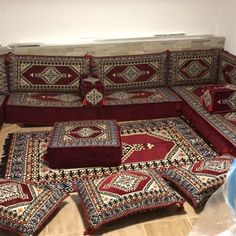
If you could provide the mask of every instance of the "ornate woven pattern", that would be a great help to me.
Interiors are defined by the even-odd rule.
[[[6,75],[5,59],[5,56],[4,55],[0,55],[0,94],[6,94],[8,91],[8,87]]]
[[[79,91],[80,81],[80,77],[84,70],[84,57],[68,57],[36,56],[13,55],[13,53],[10,57],[9,69],[10,91],[13,92],[54,92],[75,92]]]
[[[235,84],[236,84],[236,57],[233,55],[225,51],[223,51],[220,56],[219,77],[220,82]]]
[[[84,120],[86,121],[81,121],[59,122],[54,124],[54,128],[52,137],[49,146],[53,148],[54,147],[58,148],[59,147],[87,147],[91,146],[95,147],[99,146],[103,147],[107,146],[109,147],[120,146],[120,142],[118,129],[116,121],[112,120]]]
[[[149,89],[129,90],[113,91],[107,92],[105,96],[106,101],[107,105],[113,105],[132,104],[137,104],[152,103],[181,101],[181,99],[174,93],[168,88],[151,88]]]
[[[131,56],[102,57],[95,58],[96,63],[98,68],[98,74],[99,78],[103,81],[105,88],[109,90],[120,89],[126,89],[143,88],[161,86],[165,84],[166,63],[167,53],[165,52],[159,54],[155,54]]]
[[[6,95],[0,95],[0,108],[2,106],[4,101],[6,97]]]
[[[195,206],[203,204],[219,186],[223,183],[227,173],[230,167],[233,157],[231,156],[221,156],[210,160],[206,160],[183,166],[168,168],[170,169],[163,169],[161,173],[162,176],[167,179],[174,183],[179,189],[189,197]]]
[[[90,226],[90,229],[97,229],[102,225],[128,215],[149,209],[165,208],[174,205],[183,206],[184,200],[175,191],[171,189],[157,173],[153,170],[143,170],[141,171],[128,171],[111,175],[110,176],[94,180],[90,180],[78,181],[76,185],[86,217]]]
[[[191,107],[202,117],[213,127],[230,142],[234,145],[236,145],[236,130],[235,125],[230,122],[222,116],[219,114],[209,114],[206,110],[204,106],[200,103],[200,98],[193,92],[196,90],[200,90],[205,91],[205,85],[203,88],[202,85],[196,85],[194,86],[185,86],[173,87],[173,89],[176,93],[180,95],[180,97],[184,99],[188,104]]]
[[[170,52],[169,67],[168,85],[182,85],[193,84],[216,83],[217,79],[218,60],[219,50],[194,50],[190,51],[182,51]]]
[[[79,94],[73,93],[47,93],[41,92],[43,93],[14,93],[10,94],[8,99],[7,101],[7,105],[17,106],[38,107],[82,107],[83,105],[80,98]]]
[[[56,209],[61,202],[68,196],[61,191],[56,190],[52,191],[48,190],[43,190],[33,185],[29,184],[25,184],[17,182],[10,180],[5,180],[1,179],[0,182],[0,227],[11,230],[22,235],[33,235],[39,228],[48,218]]]
[[[60,185],[63,189],[70,185],[77,179],[96,177],[100,177],[104,175],[109,175],[127,170],[139,170],[153,168],[158,168],[179,165],[197,161],[206,158],[210,159],[218,154],[210,147],[180,118],[170,118],[168,119],[159,119],[144,121],[132,121],[119,123],[123,151],[122,164],[116,167],[96,168],[88,168],[53,170],[48,167],[45,162],[45,156],[51,136],[51,131],[26,132],[18,133],[14,133],[8,141],[7,160],[5,171],[5,178],[11,178],[20,181],[32,181],[43,186],[53,186]],[[156,157],[159,153],[158,146],[155,147],[156,153],[151,148],[153,143],[152,141],[156,136],[156,140],[161,139],[159,143],[162,148],[161,143],[168,142],[174,143],[160,158]],[[147,135],[148,139],[138,139],[140,135]],[[136,147],[142,147],[146,148],[147,152],[141,150]],[[147,156],[147,159],[141,158],[139,153],[144,154],[141,156]],[[133,140],[138,140],[135,142],[130,142]]]

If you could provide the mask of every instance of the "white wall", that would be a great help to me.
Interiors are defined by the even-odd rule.
[[[219,13],[221,0],[121,0],[117,1],[113,0],[16,0],[0,0],[0,44],[5,45],[12,43],[20,43],[39,42],[49,44],[77,44],[89,38],[114,38],[152,36],[156,34],[183,32],[190,35],[203,34],[215,34],[216,30],[216,23]]]
[[[227,0],[225,3],[224,1],[221,7],[221,11],[219,16],[217,25],[216,34],[225,36],[226,38],[225,45],[225,49],[235,55],[236,55],[236,1],[234,0]]]

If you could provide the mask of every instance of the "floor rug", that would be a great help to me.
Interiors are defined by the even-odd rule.
[[[49,131],[24,132],[12,133],[5,142],[5,152],[2,159],[1,168],[3,177],[26,182],[34,182],[41,186],[65,189],[67,191],[73,191],[72,184],[75,180],[82,178],[94,178],[128,170],[136,170],[154,168],[159,168],[164,166],[179,165],[197,161],[203,159],[210,159],[218,154],[200,137],[196,133],[185,121],[178,117],[173,118],[146,120],[123,122],[119,122],[122,145],[122,164],[115,167],[111,167],[68,169],[50,169],[44,159],[51,132]]]

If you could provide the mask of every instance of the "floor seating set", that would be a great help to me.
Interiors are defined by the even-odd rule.
[[[236,152],[236,57],[223,50],[217,49],[170,51],[142,55],[95,57],[88,55],[77,57],[17,55],[11,53],[0,56],[0,91],[1,95],[0,118],[1,123],[20,123],[34,125],[54,125],[49,131],[22,132],[10,134],[6,140],[0,167],[0,228],[13,231],[23,235],[32,235],[39,231],[70,193],[78,192],[87,224],[85,234],[95,233],[101,226],[127,215],[146,210],[170,207],[182,207],[186,198],[196,207],[202,206],[209,197],[224,181]],[[174,190],[173,185],[181,191],[181,195]]]

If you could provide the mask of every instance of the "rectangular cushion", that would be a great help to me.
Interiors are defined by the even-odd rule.
[[[9,54],[9,71],[10,91],[13,92],[79,92],[80,77],[84,70],[85,66],[85,59],[82,57],[73,57],[65,56],[67,57],[57,56],[39,56],[19,55]]]
[[[199,50],[177,51],[169,52],[169,67],[168,84],[173,86],[174,85],[185,85],[200,84],[213,83],[217,82],[218,58],[219,50],[215,49],[216,50]]]
[[[219,81],[222,82],[227,83],[236,84],[236,56],[233,55],[225,51],[222,51],[220,55],[219,72]]]
[[[5,55],[0,55],[0,94],[7,94],[8,90],[7,80],[6,73],[5,59]]]
[[[167,52],[162,52],[164,53],[150,54],[137,55],[125,56],[101,57],[95,58],[95,62],[97,66],[97,71],[98,75],[103,82],[106,89],[111,90],[128,89],[154,87],[161,86],[165,85],[166,70],[166,66]]]

